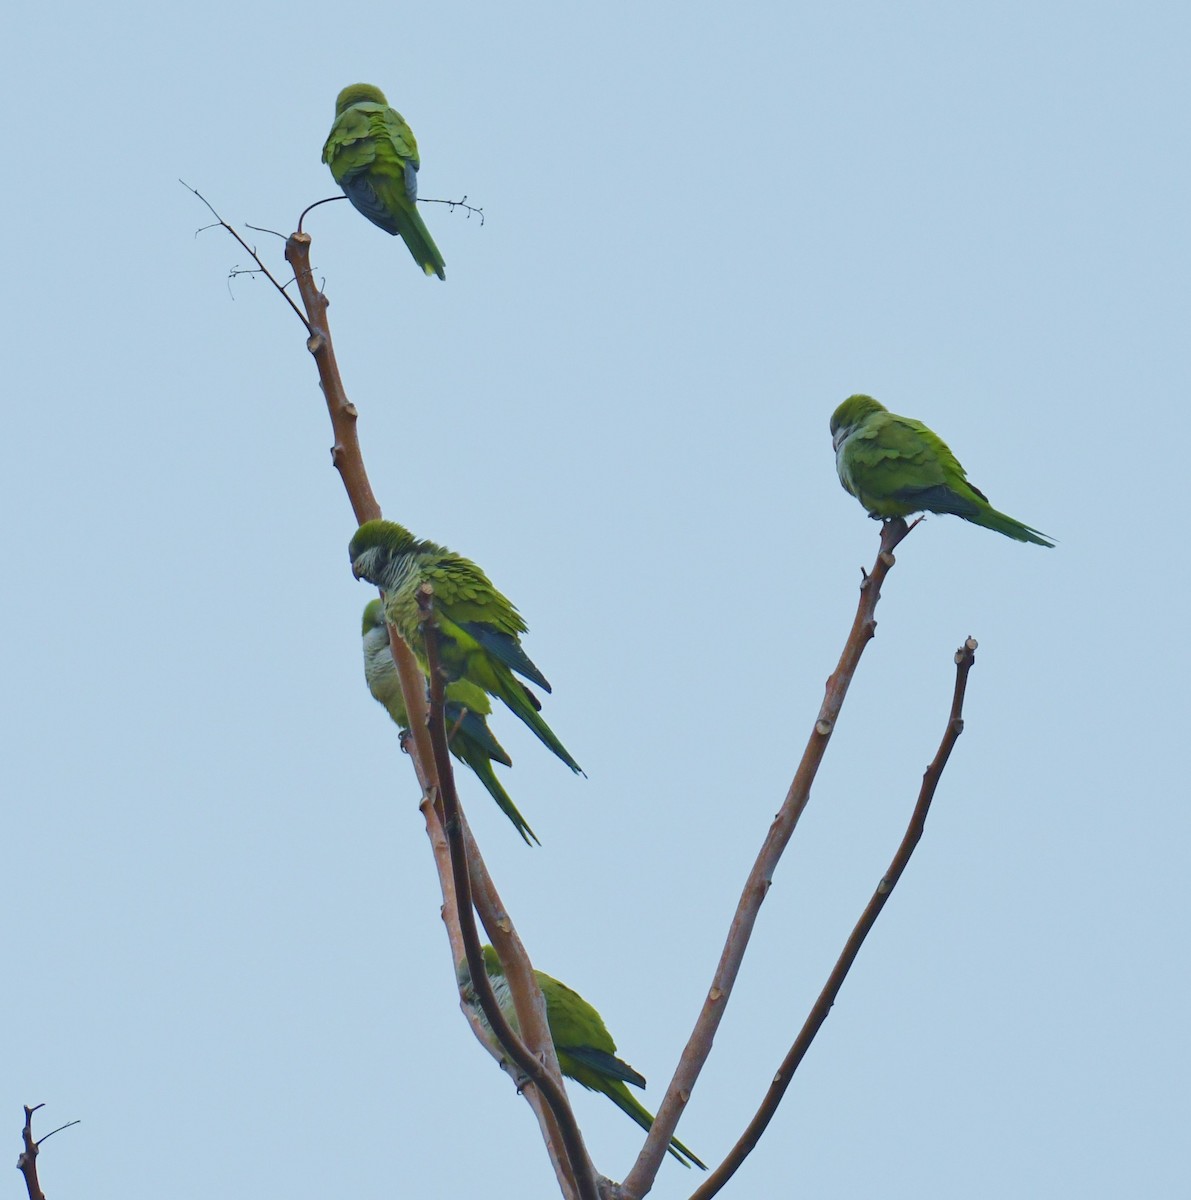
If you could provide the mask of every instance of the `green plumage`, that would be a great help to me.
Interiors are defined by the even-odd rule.
[[[599,1013],[586,1000],[564,984],[541,971],[534,971],[545,1000],[547,1020],[562,1074],[591,1090],[602,1093],[647,1132],[655,1119],[628,1090],[626,1084],[644,1088],[646,1081],[640,1074],[616,1055],[616,1046]],[[512,1000],[500,961],[493,946],[483,947],[485,967],[502,1013],[515,1030],[519,1028]],[[463,960],[458,969],[459,986],[465,998],[476,1010],[487,1029],[487,1024],[475,998],[467,963]],[[706,1171],[706,1166],[676,1138],[671,1138],[669,1152],[685,1166],[695,1165]]]
[[[442,666],[449,682],[464,681],[503,701],[549,749],[577,773],[581,769],[541,716],[537,699],[515,676],[515,672],[549,692],[550,684],[520,646],[520,634],[526,632],[526,624],[510,601],[499,592],[476,564],[440,545],[415,538],[407,529],[393,522],[378,520],[361,525],[348,547],[354,575],[380,587],[385,594],[385,614],[426,670],[425,646],[419,622],[418,591],[423,582],[433,586],[435,616],[439,629]]]
[[[416,140],[401,114],[389,106],[383,93],[372,85],[356,84],[343,89],[336,98],[335,119],[322,151],[322,161],[328,164],[336,182],[357,210],[389,234],[401,237],[425,273],[445,280],[445,262],[417,210],[417,174],[420,164]]]
[[[1038,531],[993,508],[984,494],[967,480],[965,471],[943,440],[920,422],[892,414],[873,398],[857,394],[841,403],[830,420],[839,481],[874,517],[887,519],[924,511],[954,515],[1023,542],[1053,547],[1054,543]]]
[[[498,780],[492,766],[493,761],[511,767],[511,759],[488,728],[486,719],[492,710],[487,694],[465,679],[449,684],[446,690],[445,718],[452,754],[471,769],[526,842],[540,842]],[[365,677],[372,696],[386,708],[394,722],[403,730],[409,730],[410,723],[396,668],[392,657],[382,601],[374,598],[364,609],[362,630]]]

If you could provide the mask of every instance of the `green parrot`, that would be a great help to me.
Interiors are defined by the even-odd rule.
[[[433,585],[436,622],[439,626],[441,662],[449,683],[464,682],[502,700],[549,749],[578,774],[581,769],[538,712],[540,705],[533,693],[515,677],[514,672],[550,692],[550,684],[521,648],[519,635],[528,628],[511,602],[498,591],[476,564],[438,544],[417,538],[400,524],[376,519],[360,526],[348,547],[354,575],[380,587],[385,594],[385,614],[426,670],[425,647],[419,623],[417,592],[423,581]]]
[[[857,498],[874,518],[888,519],[925,511],[955,515],[1019,541],[1051,547],[1055,544],[1040,532],[994,509],[981,491],[967,481],[965,471],[944,442],[921,422],[893,414],[868,395],[856,394],[841,403],[832,416],[830,424],[839,478],[844,488]]]
[[[328,164],[334,179],[357,210],[390,235],[401,235],[411,254],[425,272],[445,280],[445,262],[417,210],[417,174],[420,164],[416,140],[401,115],[388,105],[382,90],[367,84],[355,84],[341,90],[336,101],[335,120],[322,151],[322,161]]]
[[[540,971],[534,971],[545,1000],[548,1026],[562,1073],[588,1089],[602,1093],[647,1132],[655,1119],[628,1090],[626,1083],[643,1088],[646,1084],[644,1077],[615,1055],[616,1046],[599,1013],[583,998],[560,981]],[[490,944],[483,948],[486,971],[501,1011],[517,1033],[519,1028],[509,987],[497,954]],[[475,1010],[490,1035],[491,1029],[481,1010],[474,991],[467,962],[463,959],[458,966],[458,984],[465,1001]],[[676,1138],[672,1138],[668,1152],[686,1166],[694,1165],[706,1171],[707,1167]]]
[[[484,691],[464,679],[449,685],[446,691],[445,718],[452,754],[470,767],[527,844],[540,842],[498,780],[492,766],[493,761],[511,767],[511,759],[489,729],[485,718],[491,713],[491,705]],[[382,601],[378,598],[370,601],[364,610],[362,628],[365,678],[372,696],[384,706],[395,723],[403,730],[409,730],[409,720],[396,668],[391,654]]]

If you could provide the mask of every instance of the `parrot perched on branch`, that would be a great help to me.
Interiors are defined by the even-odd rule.
[[[493,761],[511,767],[511,759],[489,729],[485,718],[491,713],[491,701],[482,689],[461,679],[446,688],[445,721],[450,739],[450,751],[461,761],[470,767],[527,844],[540,842],[498,780],[492,766]],[[370,601],[364,610],[362,628],[365,678],[372,696],[384,706],[395,723],[403,730],[409,730],[410,723],[395,664],[392,657],[382,601],[378,598]]]
[[[562,1073],[588,1089],[602,1093],[647,1132],[655,1119],[628,1090],[626,1084],[644,1088],[645,1078],[615,1055],[616,1046],[599,1013],[583,998],[564,984],[543,972],[535,970],[534,974],[545,999],[547,1022]],[[501,1011],[514,1030],[519,1030],[511,993],[497,954],[490,944],[483,948],[485,968]],[[475,1010],[490,1035],[491,1030],[476,997],[467,963],[465,959],[458,965],[458,983],[465,1000]],[[676,1138],[671,1138],[669,1152],[685,1166],[694,1165],[706,1171],[707,1167]]]
[[[370,84],[355,84],[343,89],[337,97],[334,122],[322,151],[322,161],[328,164],[334,179],[357,210],[390,235],[400,235],[412,255],[426,273],[445,280],[445,262],[417,210],[417,174],[420,164],[416,140],[401,115],[388,105],[383,92]]]
[[[840,404],[832,416],[830,424],[840,482],[875,518],[888,519],[924,511],[955,515],[1019,541],[1051,547],[1055,544],[1040,532],[994,509],[981,491],[967,481],[965,471],[944,442],[921,422],[895,415],[870,396],[855,394]]]
[[[439,630],[441,664],[449,683],[464,682],[502,700],[550,750],[578,774],[582,770],[538,712],[541,706],[531,691],[515,677],[515,672],[550,693],[549,682],[522,649],[519,635],[528,628],[511,602],[499,592],[476,564],[438,544],[419,539],[398,523],[375,519],[360,526],[348,547],[354,575],[380,587],[385,594],[385,618],[397,629],[426,672],[426,650],[419,619],[418,592],[423,582],[432,585],[434,617]]]

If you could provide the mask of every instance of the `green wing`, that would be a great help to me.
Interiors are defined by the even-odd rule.
[[[423,576],[434,586],[444,665],[452,678],[465,678],[502,700],[535,734],[555,754],[577,773],[582,770],[542,717],[535,696],[515,678],[515,672],[550,692],[548,680],[522,649],[518,635],[526,630],[526,624],[511,602],[493,586],[483,571],[471,561],[451,553],[423,569]]]
[[[541,843],[496,776],[492,763],[512,766],[511,759],[489,728],[486,719],[491,713],[491,704],[485,691],[466,680],[460,680],[447,685],[444,715],[452,754],[469,767],[528,844]],[[401,729],[409,730],[410,723],[396,668],[392,661],[381,601],[373,599],[365,609],[363,620],[365,675],[371,693]]]
[[[646,1082],[643,1076],[615,1054],[616,1045],[598,1012],[580,995],[556,979],[538,971],[536,975],[546,1001],[548,1022],[562,1073],[589,1089],[603,1094],[647,1132],[652,1126],[654,1117],[628,1090],[626,1082],[642,1088]],[[706,1170],[706,1165],[674,1137],[668,1152],[685,1165],[694,1165]]]
[[[416,138],[400,114],[386,104],[359,102],[350,106],[337,118],[323,148],[323,161],[329,165],[334,179],[357,210],[389,234],[402,237],[412,255],[426,273],[445,279],[445,262],[417,210],[417,172],[420,166]]]

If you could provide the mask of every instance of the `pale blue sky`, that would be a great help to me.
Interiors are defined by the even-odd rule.
[[[901,549],[868,653],[680,1136],[711,1163],[737,1138],[894,848],[947,715],[954,648],[970,633],[981,642],[961,738],[921,845],[770,1131],[725,1196],[982,1198],[1187,1195],[1186,723],[1188,211],[1188,10],[1183,4],[470,4],[353,6],[351,19],[309,2],[242,6],[217,1],[183,11],[127,3],[26,8],[6,28],[0,90],[11,124],[3,214],[8,395],[2,724],[7,783],[0,1106],[15,1161],[22,1103],[48,1102],[42,1127],[82,1118],[46,1146],[42,1182],[51,1197],[458,1196],[484,1179],[493,1198],[556,1195],[532,1117],[460,1019],[412,772],[361,679],[357,621],[370,592],[347,569],[351,514],[329,459],[330,430],[301,327],[266,284],[227,273],[247,260],[176,180],[198,186],[230,220],[290,231],[303,207],[335,190],[318,157],[339,87],[363,79],[382,86],[419,135],[422,194],[482,204],[487,223],[428,207],[449,281],[423,280],[404,250],[342,204],[317,209],[308,224],[373,482],[386,513],[480,561],[530,621],[527,649],[556,685],[545,714],[590,776],[574,779],[507,716],[493,723],[517,761],[507,786],[545,845],[529,852],[470,777],[463,799],[535,962],[594,1001],[656,1104],[706,989],[744,874],[787,785],[840,647],[878,531],[837,484],[826,422],[838,401],[860,389],[938,429],[996,505],[1059,539],[1052,552],[937,517]],[[602,1098],[574,1099],[598,1167],[620,1178],[640,1145],[637,1130]],[[675,1200],[697,1181],[668,1161],[653,1194]],[[280,240],[256,235],[281,270]]]

